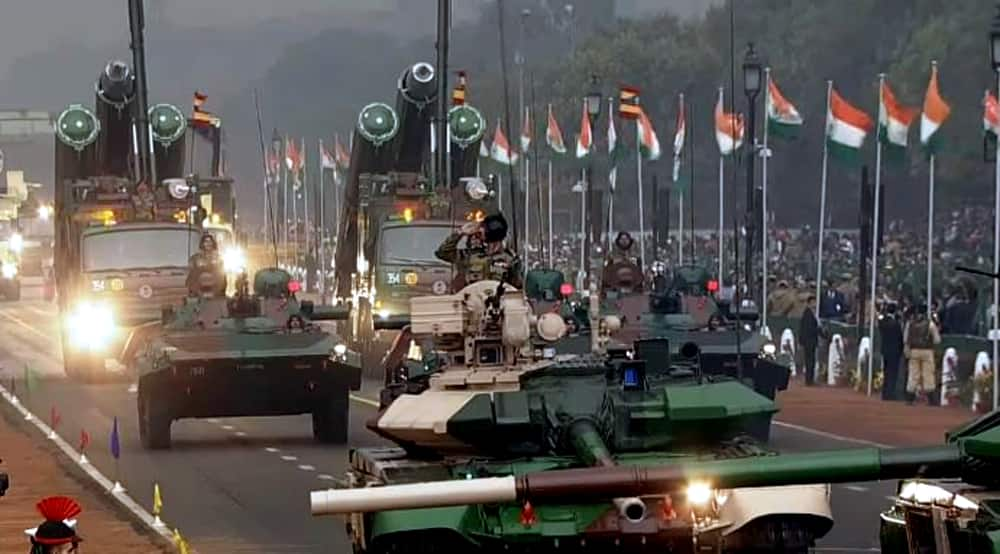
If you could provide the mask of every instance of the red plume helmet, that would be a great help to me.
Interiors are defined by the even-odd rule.
[[[34,530],[29,530],[33,543],[47,545],[55,545],[78,542],[82,540],[76,533],[75,529],[68,521],[83,512],[80,506],[74,499],[64,496],[56,496],[43,499],[35,506],[46,520]]]

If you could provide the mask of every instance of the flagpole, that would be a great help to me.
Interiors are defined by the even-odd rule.
[[[306,165],[304,160],[302,167],[303,209],[304,226],[303,231],[303,237],[305,240],[304,248],[306,257],[310,255],[309,238],[311,235],[310,229],[309,202],[309,190]],[[304,137],[301,141],[303,156],[303,160],[307,159],[306,153],[307,151]],[[313,277],[307,274],[304,285],[304,290],[309,290],[309,284]],[[302,264],[305,266],[308,264]]]
[[[529,245],[531,241],[530,236],[530,201],[529,184],[530,162],[527,149],[522,138],[522,157],[523,161],[522,170],[523,173],[522,180],[524,191],[524,235],[523,258],[522,258],[524,270],[527,271],[529,266]],[[524,125],[527,115],[527,111],[523,104],[523,68],[522,70],[522,127],[521,134],[523,138],[525,132]]]
[[[929,158],[929,182],[928,199],[929,203],[928,218],[927,243],[927,249],[926,302],[926,315],[929,321],[931,320],[932,308],[931,306],[933,297],[932,292],[933,279],[932,275],[933,267],[933,245],[934,215],[935,211],[934,207],[935,185],[935,156],[932,152]]]
[[[586,194],[589,184],[586,169],[581,169],[582,177],[581,197],[580,204],[580,255],[578,283],[578,288],[584,288],[588,285],[585,280],[586,271],[585,266],[586,252],[586,242],[585,238],[586,230]]]
[[[993,325],[991,330],[992,354],[991,364],[993,369],[993,409],[997,410],[1000,399],[998,388],[1000,381],[996,367],[999,351],[998,344],[998,331],[1000,316],[1000,279],[993,279]],[[994,272],[1000,271],[1000,138],[998,138],[996,146],[995,184],[994,229]],[[997,73],[998,87],[998,94],[1000,94],[1000,69]]]
[[[638,209],[640,248],[640,267],[644,270],[648,265],[646,257],[645,242],[644,214],[643,185],[641,144],[642,142],[642,135],[641,116],[636,122],[636,149],[638,201]],[[638,94],[635,98],[636,105],[640,105]]]
[[[288,178],[288,172],[287,163],[282,163],[283,173],[283,229],[282,240],[284,247],[284,257],[286,265],[288,264],[289,246],[288,242],[289,234],[289,208],[288,203],[289,199]],[[287,150],[288,140],[286,136],[285,147],[285,155],[287,158]]]
[[[821,196],[818,233],[817,269],[815,299],[817,304],[817,312],[813,315],[819,320],[818,308],[821,296],[821,292],[823,272],[823,254],[826,214],[826,204],[828,173],[828,140],[826,128],[824,128],[823,150],[821,184]],[[833,84],[833,80],[828,80],[827,98],[826,105],[829,115]],[[815,368],[806,368],[806,371],[815,371]]]
[[[679,185],[680,177],[680,162],[681,158],[675,147],[675,169],[673,173],[675,188],[677,189],[679,197],[678,206],[678,260],[680,265],[684,265],[684,200],[683,187]],[[687,123],[684,117],[684,94],[679,92],[679,112],[680,116],[685,123],[685,139],[686,137],[686,127]],[[681,147],[683,149],[683,142]]]
[[[555,269],[555,264],[554,260],[553,221],[553,162],[550,154],[548,165],[547,209],[548,213],[548,261],[550,269]]]
[[[882,91],[886,74],[880,72],[878,90],[878,122],[876,126],[876,158],[873,224],[871,260],[871,275],[870,296],[873,308],[870,310],[868,335],[870,342],[874,342],[876,314],[874,310],[876,295],[878,268],[877,262],[878,256],[879,233],[881,180],[881,160],[882,154],[881,135],[881,122],[883,118],[882,109]],[[872,353],[868,356],[867,395],[872,395],[874,363],[874,354]]]
[[[762,174],[762,192],[761,196],[762,216],[762,294],[761,298],[762,330],[766,330],[768,326],[767,320],[768,312],[768,211],[767,206],[768,184],[768,161],[770,153],[768,149],[769,132],[768,131],[770,114],[765,113],[765,121],[762,140],[762,158],[761,162]],[[770,67],[765,67],[765,112],[770,109]]]
[[[721,289],[725,282],[724,269],[724,233],[725,229],[724,224],[724,155],[720,148],[719,167],[718,173],[719,177],[718,197],[719,201],[718,212],[719,217],[718,222],[718,273],[717,278]],[[722,104],[724,96],[724,88],[719,86],[719,104]],[[735,154],[735,136],[731,137]]]
[[[325,268],[324,236],[325,232],[325,197],[324,182],[325,170],[323,162],[324,158],[324,152],[322,139],[319,139],[319,155],[320,165],[318,189],[319,203],[319,212],[318,235],[315,239],[319,266],[319,277],[318,281],[320,294],[321,304],[325,304],[326,295]],[[336,162],[336,152],[334,152],[334,166]]]
[[[614,231],[614,204],[617,180],[617,159],[610,159],[614,155],[613,150],[616,146],[611,144],[610,138],[614,123],[614,99],[610,95],[608,99],[609,109],[609,131],[608,135],[609,141],[608,151],[609,157],[609,162],[612,166],[609,175],[609,196],[608,217],[606,243],[609,252],[611,251],[613,239],[612,235]],[[614,141],[617,142],[617,135]]]

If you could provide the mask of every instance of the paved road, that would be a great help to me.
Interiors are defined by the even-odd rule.
[[[55,309],[28,287],[22,302],[0,304],[0,378],[6,384],[16,377],[18,394],[38,416],[48,417],[54,407],[62,417],[57,432],[75,445],[83,428],[93,437],[87,456],[107,477],[120,480],[139,503],[151,510],[153,483],[159,482],[163,495],[165,520],[183,532],[203,552],[350,553],[341,521],[330,518],[316,519],[309,516],[308,491],[325,486],[344,473],[346,449],[313,444],[309,417],[186,420],[174,424],[174,449],[149,455],[139,446],[136,426],[134,387],[128,383],[82,386],[66,380],[62,374]],[[895,487],[894,483],[835,485],[833,495],[836,526],[819,547],[818,552],[854,552],[877,551],[878,513]],[[773,431],[774,445],[783,451],[801,451],[852,446],[851,444],[778,425]],[[364,423],[375,411],[364,399],[377,393],[368,389],[352,402],[351,446],[378,444],[379,440],[364,429]],[[114,417],[119,419],[122,454],[117,466],[109,453],[108,438]],[[44,378],[29,394],[20,380],[26,363]]]

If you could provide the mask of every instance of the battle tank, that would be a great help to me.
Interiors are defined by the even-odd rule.
[[[347,442],[349,392],[360,388],[360,362],[358,354],[347,349],[343,343],[313,322],[347,318],[347,310],[331,307],[321,307],[296,299],[297,285],[284,270],[269,268],[256,273],[252,295],[245,273],[240,280],[235,297],[216,296],[219,289],[218,276],[200,276],[201,296],[189,298],[176,309],[165,309],[162,321],[148,324],[131,336],[125,357],[139,373],[137,406],[140,438],[145,449],[170,448],[172,421],[183,418],[296,415],[311,412],[315,440],[340,444]]]
[[[762,443],[776,408],[772,401],[735,380],[702,373],[697,346],[689,342],[674,356],[666,339],[639,341],[628,349],[614,347],[609,335],[619,327],[614,317],[593,318],[590,355],[556,355],[553,346],[566,332],[561,316],[551,313],[534,316],[523,293],[491,280],[470,285],[454,295],[412,298],[409,320],[389,356],[399,363],[387,373],[378,413],[367,427],[397,446],[356,449],[350,454],[350,468],[341,489],[312,493],[313,514],[345,514],[355,553],[480,551],[489,552],[594,551],[744,552],[751,551],[803,552],[832,526],[828,486],[812,485],[713,493],[696,487],[686,496],[671,497],[659,491],[537,501],[527,493],[487,497],[501,483],[519,483],[526,475],[586,471],[639,473],[680,461],[730,459],[749,465],[772,454]]]

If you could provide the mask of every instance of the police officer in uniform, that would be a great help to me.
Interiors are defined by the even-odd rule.
[[[210,233],[206,233],[200,238],[199,251],[192,256],[189,261],[189,270],[186,283],[189,291],[192,295],[200,295],[205,287],[206,281],[215,284],[209,289],[218,296],[225,296],[226,286],[226,279],[222,259],[218,251],[214,237]]]
[[[501,213],[488,215],[481,223],[469,222],[453,233],[440,245],[436,252],[438,258],[457,267],[458,277],[452,288],[458,290],[467,285],[484,280],[501,280],[518,289],[523,288],[523,267],[520,258],[505,245],[508,228],[506,220]],[[460,248],[459,244],[464,237],[466,242],[465,248]]]

